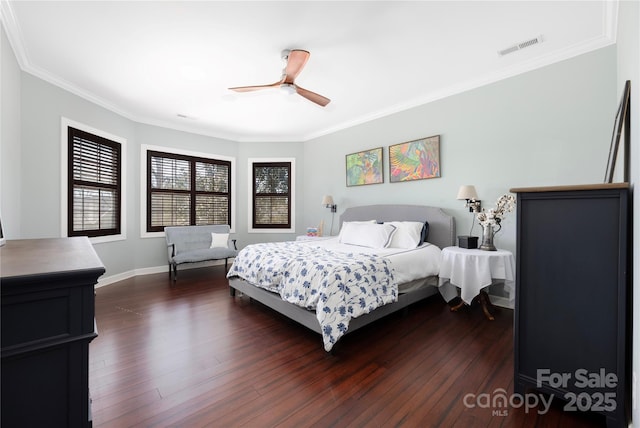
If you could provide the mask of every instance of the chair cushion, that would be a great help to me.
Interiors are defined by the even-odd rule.
[[[217,248],[211,248],[191,250],[179,252],[170,260],[177,264],[185,263],[189,263],[235,257],[237,253],[237,251],[227,248],[215,247]]]

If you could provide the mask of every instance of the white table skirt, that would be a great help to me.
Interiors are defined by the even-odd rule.
[[[513,302],[514,296],[515,268],[515,260],[512,253],[506,250],[488,251],[476,249],[468,249],[457,247],[447,247],[442,250],[442,258],[440,270],[439,289],[441,294],[445,300],[449,301],[457,296],[456,286],[461,289],[460,296],[465,303],[469,304],[480,292],[484,288],[490,285],[497,280],[504,280],[505,288],[509,295],[509,300]]]

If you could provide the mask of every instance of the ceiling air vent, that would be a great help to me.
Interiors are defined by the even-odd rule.
[[[537,37],[517,44],[498,51],[499,56],[503,56],[522,49],[541,43],[542,43],[543,39],[541,35]]]

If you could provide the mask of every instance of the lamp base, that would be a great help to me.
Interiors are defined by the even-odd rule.
[[[486,251],[497,251],[497,248],[492,244],[486,244],[484,243],[480,245],[479,249]]]
[[[458,236],[458,246],[461,248],[471,249],[475,249],[478,248],[478,237],[474,236]]]

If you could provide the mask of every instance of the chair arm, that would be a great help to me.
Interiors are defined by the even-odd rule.
[[[238,251],[237,250],[236,239],[231,239],[231,241],[233,244],[234,250]]]
[[[171,247],[171,257],[175,257],[175,244],[173,243],[167,243],[167,246],[170,247]]]

